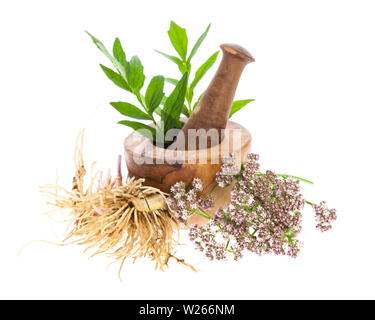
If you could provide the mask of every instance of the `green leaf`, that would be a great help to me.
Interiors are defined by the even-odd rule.
[[[152,114],[154,110],[158,107],[161,102],[164,95],[163,88],[164,90],[164,77],[159,75],[152,78],[147,88],[145,96],[145,102],[147,107],[150,114]]]
[[[177,57],[169,55],[160,51],[156,50],[153,50],[156,52],[160,54],[166,58],[170,60],[176,64],[177,64],[178,67],[181,73],[184,73],[186,68],[182,60]]]
[[[306,179],[291,175],[287,174],[278,174],[278,176],[280,176],[284,178],[285,179],[289,177],[294,179],[299,180],[306,183],[313,184],[315,184],[311,181]]]
[[[177,79],[169,78],[165,78],[165,81],[171,84],[176,85],[177,85],[178,81]]]
[[[249,103],[255,100],[256,99],[249,99],[245,100],[238,100],[233,102],[230,113],[229,118],[231,118],[233,114],[234,114],[240,110]]]
[[[86,30],[86,32],[91,38],[94,43],[101,52],[111,61],[113,65],[118,71],[124,79],[127,79],[126,76],[124,67],[123,67],[119,61],[113,57],[112,56],[105,47],[102,42],[88,32]]]
[[[145,76],[143,72],[143,66],[138,56],[134,56],[127,65],[127,69],[126,70],[128,82],[131,88],[135,91],[139,91],[143,86],[145,80]]]
[[[120,40],[117,38],[116,38],[113,45],[113,55],[116,60],[121,63],[121,65],[125,68],[127,63],[126,60],[126,56],[121,44]]]
[[[201,44],[204,40],[205,39],[210,28],[211,24],[209,24],[204,33],[200,36],[192,49],[187,61],[190,62],[193,56],[194,56]]]
[[[147,138],[150,138],[151,135],[154,142],[156,139],[156,129],[152,127],[139,122],[126,120],[123,120],[118,122],[118,124],[120,124],[125,125],[133,129],[139,133]]]
[[[213,55],[208,58],[198,69],[195,74],[194,80],[192,82],[190,86],[191,89],[194,89],[197,84],[202,78],[206,73],[212,66],[215,62],[219,53],[219,51],[216,51]]]
[[[187,31],[183,28],[182,28],[172,21],[170,23],[170,28],[168,32],[169,37],[172,44],[175,49],[181,58],[184,60],[186,59],[187,49],[188,40],[186,32]]]
[[[185,105],[183,105],[181,113],[184,115],[188,118],[190,117],[190,113],[188,107]],[[154,112],[158,115],[161,116],[162,112],[162,109],[159,107],[157,107]],[[168,99],[166,98],[168,97],[164,96],[161,102],[162,105],[164,105],[166,100]]]
[[[164,129],[166,133],[170,129],[174,128],[176,124],[179,120],[180,116],[184,103],[186,93],[188,78],[188,74],[186,71],[178,83],[173,91],[169,96],[165,102],[163,110],[162,109],[161,119],[164,123]]]
[[[135,106],[129,103],[125,102],[110,102],[111,105],[118,111],[123,115],[133,118],[137,119],[148,120],[152,120],[152,119],[149,115],[145,113]]]
[[[192,101],[194,93],[192,88],[188,87],[187,86],[186,98],[190,106]]]
[[[181,113],[185,115],[187,117],[191,116],[190,115],[190,113],[187,106],[185,104],[182,108],[182,109]],[[158,115],[161,116],[162,112],[162,110],[159,105],[159,107],[156,108],[154,112]],[[168,97],[164,96],[162,99],[161,104],[164,105],[166,100],[167,100]]]
[[[187,117],[188,118],[190,117],[190,113],[189,110],[185,104],[182,109],[181,113]]]
[[[115,84],[121,88],[131,92],[131,90],[128,84],[127,83],[120,74],[116,72],[109,68],[105,67],[105,66],[100,64],[100,66],[103,71],[110,80]]]
[[[91,38],[94,43],[100,51],[106,55],[108,59],[112,60],[114,58],[111,55],[100,40],[95,37],[87,31],[85,31]]]

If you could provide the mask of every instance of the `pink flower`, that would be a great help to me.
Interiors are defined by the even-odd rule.
[[[212,260],[225,260],[230,253],[236,261],[242,257],[245,250],[261,255],[265,254],[286,255],[296,258],[301,250],[302,244],[297,238],[302,228],[302,213],[305,203],[303,196],[300,192],[300,181],[285,175],[278,175],[272,171],[268,170],[264,173],[259,172],[258,155],[249,154],[247,162],[243,164],[240,171],[235,171],[235,157],[232,153],[224,162],[216,177],[218,185],[224,187],[235,181],[231,194],[231,200],[229,204],[217,211],[215,217],[203,226],[192,225],[189,233],[190,239],[195,243],[196,247]],[[201,198],[196,194],[203,189],[200,180],[194,179],[190,190],[186,192],[184,183],[179,183],[172,187],[170,199],[180,221],[186,222],[188,217],[198,210],[203,213],[205,208],[213,206],[213,198]],[[331,228],[331,222],[337,218],[335,209],[328,210],[325,202],[321,202],[319,206],[312,204],[315,211],[318,229],[325,232]],[[184,207],[181,211],[180,201],[184,202]]]
[[[316,228],[323,232],[330,230],[332,227],[331,223],[337,219],[336,209],[328,209],[327,205],[325,201],[321,201],[319,205],[313,204],[312,206],[315,212],[315,218],[317,222]]]

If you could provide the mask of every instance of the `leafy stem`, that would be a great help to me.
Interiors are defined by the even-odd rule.
[[[151,120],[154,125],[154,128],[141,122],[125,120],[117,122],[130,127],[137,131],[141,134],[155,142],[158,136],[157,132],[161,132],[163,138],[162,142],[164,146],[170,142],[166,140],[166,133],[171,129],[178,127],[181,112],[183,108],[187,87],[188,75],[185,71],[180,81],[176,80],[176,86],[172,93],[168,97],[164,99],[164,77],[160,75],[154,76],[150,81],[146,89],[145,96],[141,92],[146,78],[143,71],[143,66],[138,56],[134,56],[128,61],[124,50],[119,39],[116,38],[113,45],[113,54],[109,52],[100,40],[87,32],[90,37],[99,50],[109,59],[115,69],[113,70],[100,64],[103,71],[110,80],[119,87],[131,93],[135,96],[141,107],[136,106],[128,102],[110,102],[111,105],[124,116],[141,120]],[[177,47],[183,57],[184,44],[179,43]],[[160,115],[162,124],[160,126],[154,116],[154,113]],[[163,100],[164,108],[160,108]]]
[[[146,81],[143,66],[139,57],[134,55],[129,61],[118,37],[114,40],[112,52],[108,50],[101,41],[88,32],[86,32],[96,46],[107,58],[114,65],[112,69],[100,64],[101,69],[114,84],[135,96],[139,104],[134,106],[132,103],[119,101],[109,103],[123,115],[129,118],[152,121],[153,126],[137,121],[125,120],[117,122],[139,131],[139,133],[150,139],[155,143],[157,137],[161,136],[164,140],[160,142],[165,146],[173,141],[166,141],[166,133],[171,129],[181,129],[182,125],[180,119],[182,115],[189,117],[203,96],[203,92],[198,98],[194,100],[194,90],[203,77],[216,62],[219,50],[210,55],[202,65],[195,69],[194,77],[190,80],[192,68],[191,62],[210,30],[210,23],[195,42],[192,48],[188,53],[188,37],[185,29],[171,21],[168,36],[176,54],[171,55],[155,50],[164,57],[176,64],[182,76],[180,80],[172,78],[165,78],[160,75],[152,77],[148,84],[144,94],[141,93]],[[254,99],[233,101],[230,117],[241,109]],[[171,83],[174,87],[169,96],[165,96],[164,89],[165,82]],[[155,114],[160,117],[160,122],[155,118]],[[161,135],[156,133],[161,131]]]
[[[211,24],[208,25],[203,33],[199,36],[188,56],[188,39],[186,29],[179,26],[171,20],[168,32],[169,39],[178,56],[167,54],[158,50],[154,50],[177,65],[180,73],[188,72],[189,78],[191,73],[192,66],[191,65],[191,61],[205,39],[210,29]],[[191,115],[203,95],[203,92],[194,103],[194,91],[197,85],[207,72],[213,66],[217,59],[219,51],[215,51],[200,67],[196,69],[193,79],[187,87],[186,96],[185,98],[187,106],[183,107],[183,114],[188,117]],[[255,99],[247,99],[245,100],[238,100],[233,102],[229,118],[235,113],[254,100]],[[175,85],[177,81],[172,78],[167,78],[169,83]]]

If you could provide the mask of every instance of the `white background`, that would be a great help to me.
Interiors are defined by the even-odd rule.
[[[353,298],[375,298],[374,257],[374,133],[375,83],[374,2],[360,0],[266,1],[21,1],[1,1],[0,8],[1,49],[0,54],[1,155],[0,284],[0,298],[57,298],[174,299]],[[253,136],[253,151],[260,154],[263,167],[304,177],[315,181],[315,186],[305,188],[306,198],[316,202],[326,199],[329,205],[337,208],[339,218],[332,231],[322,234],[315,230],[311,209],[305,209],[304,230],[300,237],[306,244],[299,258],[247,255],[242,261],[218,263],[208,261],[185,239],[176,254],[199,268],[198,274],[172,262],[167,272],[155,272],[152,264],[146,261],[125,265],[122,283],[117,278],[117,265],[105,269],[110,260],[102,256],[89,260],[80,247],[62,247],[36,242],[28,246],[17,256],[18,249],[31,240],[62,240],[67,225],[52,220],[45,215],[45,198],[39,194],[39,185],[55,182],[57,169],[60,184],[69,187],[73,172],[73,153],[76,135],[82,127],[87,127],[85,158],[88,165],[94,160],[98,161],[97,168],[114,167],[124,139],[131,130],[116,124],[121,117],[107,102],[129,99],[129,95],[112,84],[101,71],[98,64],[110,65],[83,31],[87,29],[110,48],[115,37],[120,37],[128,56],[136,54],[141,58],[148,76],[159,74],[177,77],[178,72],[174,65],[157,54],[152,49],[174,53],[166,33],[171,19],[186,27],[192,44],[211,22],[210,33],[192,63],[197,67],[223,42],[234,42],[246,47],[257,60],[246,67],[236,95],[236,99],[255,98],[254,102],[233,119],[248,127]],[[199,90],[204,90],[213,74],[216,65],[199,86]]]

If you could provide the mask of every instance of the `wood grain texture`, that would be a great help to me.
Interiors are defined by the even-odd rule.
[[[180,181],[184,181],[188,185],[191,183],[192,179],[196,177],[201,179],[206,191],[214,179],[217,171],[220,169],[222,156],[234,152],[238,155],[239,161],[244,158],[250,149],[251,141],[250,133],[242,126],[232,121],[228,121],[227,130],[228,133],[220,144],[203,150],[174,150],[164,149],[153,145],[151,141],[136,132],[134,132],[127,137],[124,142],[125,156],[129,176],[146,179],[144,184],[156,187],[165,192],[169,192],[171,186]],[[139,163],[141,159],[145,163]]]

